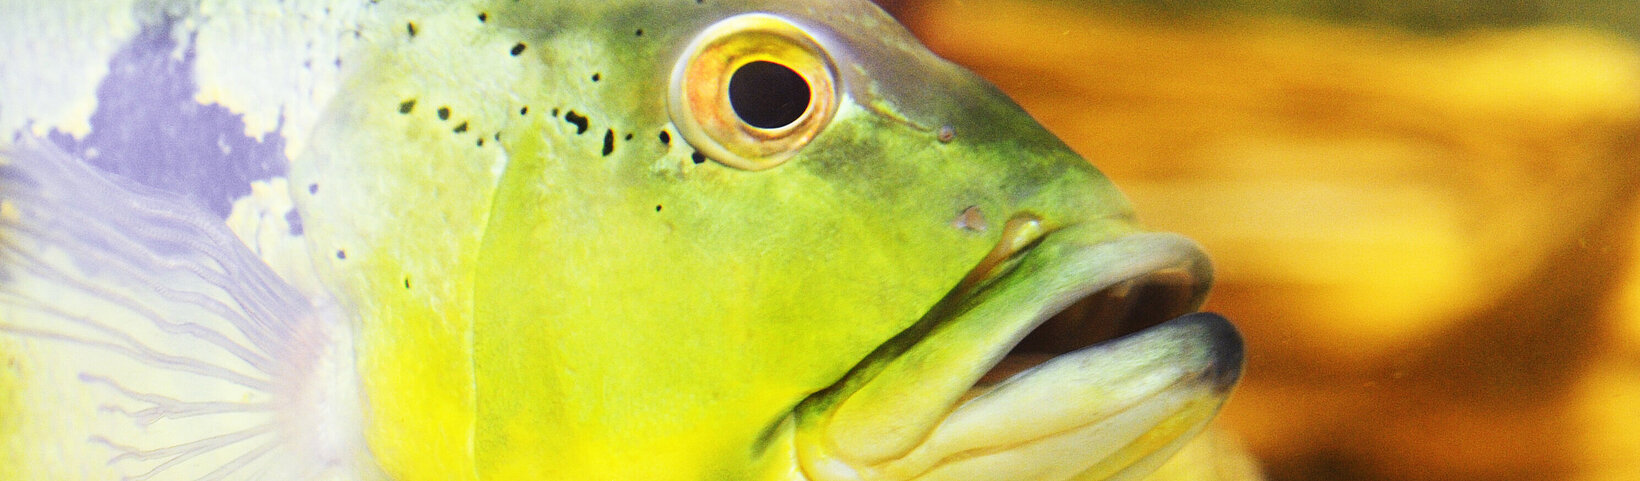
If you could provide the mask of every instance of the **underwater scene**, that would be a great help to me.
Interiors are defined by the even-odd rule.
[[[0,0],[0,481],[943,481],[1634,481],[1640,472],[1640,2],[1605,0],[1269,0],[110,0],[59,2]]]

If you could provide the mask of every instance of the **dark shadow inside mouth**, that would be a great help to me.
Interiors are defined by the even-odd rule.
[[[1167,269],[1116,284],[1079,299],[1042,323],[1009,351],[1005,358],[982,377],[977,387],[989,386],[1060,355],[1129,335],[1194,311],[1199,301],[1197,296],[1201,289],[1195,278],[1183,269]]]

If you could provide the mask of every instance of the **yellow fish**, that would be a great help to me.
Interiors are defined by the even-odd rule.
[[[0,458],[2,480],[1141,480],[1210,421],[1239,376],[1243,348],[1234,327],[1217,315],[1196,312],[1211,284],[1211,266],[1197,245],[1175,234],[1144,232],[1112,184],[987,82],[931,54],[880,9],[865,1],[616,0],[612,1],[114,0],[103,2],[7,2],[0,6]]]

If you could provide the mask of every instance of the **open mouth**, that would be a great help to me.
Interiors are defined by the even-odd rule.
[[[1208,280],[1182,269],[1175,268],[1157,271],[1103,288],[1076,300],[1032,329],[978,380],[970,395],[980,394],[997,383],[1061,355],[1136,333],[1195,311]]]
[[[799,418],[800,455],[811,479],[963,479],[981,472],[986,479],[1106,479],[1089,473],[1133,473],[1158,465],[1210,419],[1240,374],[1241,338],[1227,321],[1214,314],[1194,313],[1204,300],[1212,279],[1211,266],[1197,244],[1175,234],[1129,233],[1110,225],[1075,225],[1044,233],[1027,217],[1010,223],[999,245],[924,321],[880,349],[832,391],[816,397]]]
[[[999,382],[1062,355],[1132,334],[1195,311],[1204,299],[1211,283],[1211,267],[1203,254],[1190,243],[1168,235],[1140,234],[1111,243],[1143,244],[1151,237],[1172,242],[1151,242],[1150,249],[1116,263],[1114,271],[1132,276],[1124,278],[1120,275],[1095,276],[1067,289],[1044,292],[1045,303],[1037,321],[1028,326],[1023,336],[980,377],[966,397],[983,393]],[[980,286],[1011,275],[1020,257],[1028,253],[1044,236],[1035,217],[1023,216],[1012,219],[1005,228],[1001,240],[992,252],[966,276],[964,284]],[[967,291],[966,296],[984,296]]]

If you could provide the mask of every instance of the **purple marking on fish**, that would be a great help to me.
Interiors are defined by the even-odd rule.
[[[283,138],[273,131],[260,140],[246,136],[243,117],[217,104],[199,104],[192,98],[198,89],[192,78],[195,55],[192,34],[180,59],[172,55],[177,46],[172,34],[176,21],[168,17],[156,25],[147,25],[112,58],[109,71],[98,87],[98,105],[90,120],[91,131],[82,139],[54,130],[48,137],[66,151],[100,169],[148,186],[181,195],[196,205],[224,219],[231,213],[233,201],[251,194],[251,182],[284,176],[288,167]],[[300,232],[300,219],[294,220],[292,232]]]
[[[303,221],[299,213],[296,209],[292,208],[285,215],[285,219],[289,228],[289,234],[292,236],[301,236],[304,231]]]

